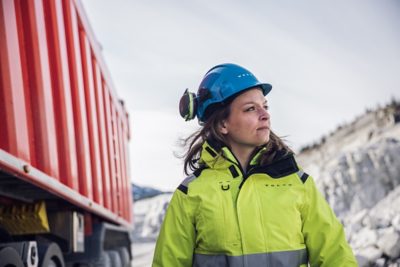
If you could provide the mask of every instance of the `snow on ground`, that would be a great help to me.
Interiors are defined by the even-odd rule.
[[[155,246],[155,242],[147,242],[145,243],[134,243],[133,248],[133,267],[147,267],[151,266],[154,250]]]

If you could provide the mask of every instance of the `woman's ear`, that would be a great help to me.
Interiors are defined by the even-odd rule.
[[[225,135],[228,134],[228,130],[226,126],[226,121],[224,120],[220,122],[219,127],[219,132]]]

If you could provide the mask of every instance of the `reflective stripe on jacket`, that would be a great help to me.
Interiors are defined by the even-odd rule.
[[[206,266],[256,267],[260,266],[281,267],[314,266],[348,267],[357,266],[353,253],[346,241],[342,226],[323,197],[318,191],[312,178],[299,169],[292,155],[285,155],[267,166],[259,166],[257,162],[263,150],[253,157],[247,172],[244,176],[235,158],[227,148],[222,149],[221,156],[208,144],[204,143],[200,162],[206,166],[184,180],[175,192],[169,205],[157,242],[152,267]]]

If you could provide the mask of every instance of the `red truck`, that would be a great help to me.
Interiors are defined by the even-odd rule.
[[[117,96],[98,44],[79,0],[0,0],[0,249],[0,267],[27,267],[102,266],[121,267],[130,266],[132,261],[132,201],[129,165],[128,142],[130,138],[128,115],[123,103]]]

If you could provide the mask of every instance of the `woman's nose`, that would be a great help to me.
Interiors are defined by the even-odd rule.
[[[268,110],[267,110],[264,108],[260,108],[259,113],[260,119],[263,120],[268,120],[270,118],[270,114],[269,114]]]

